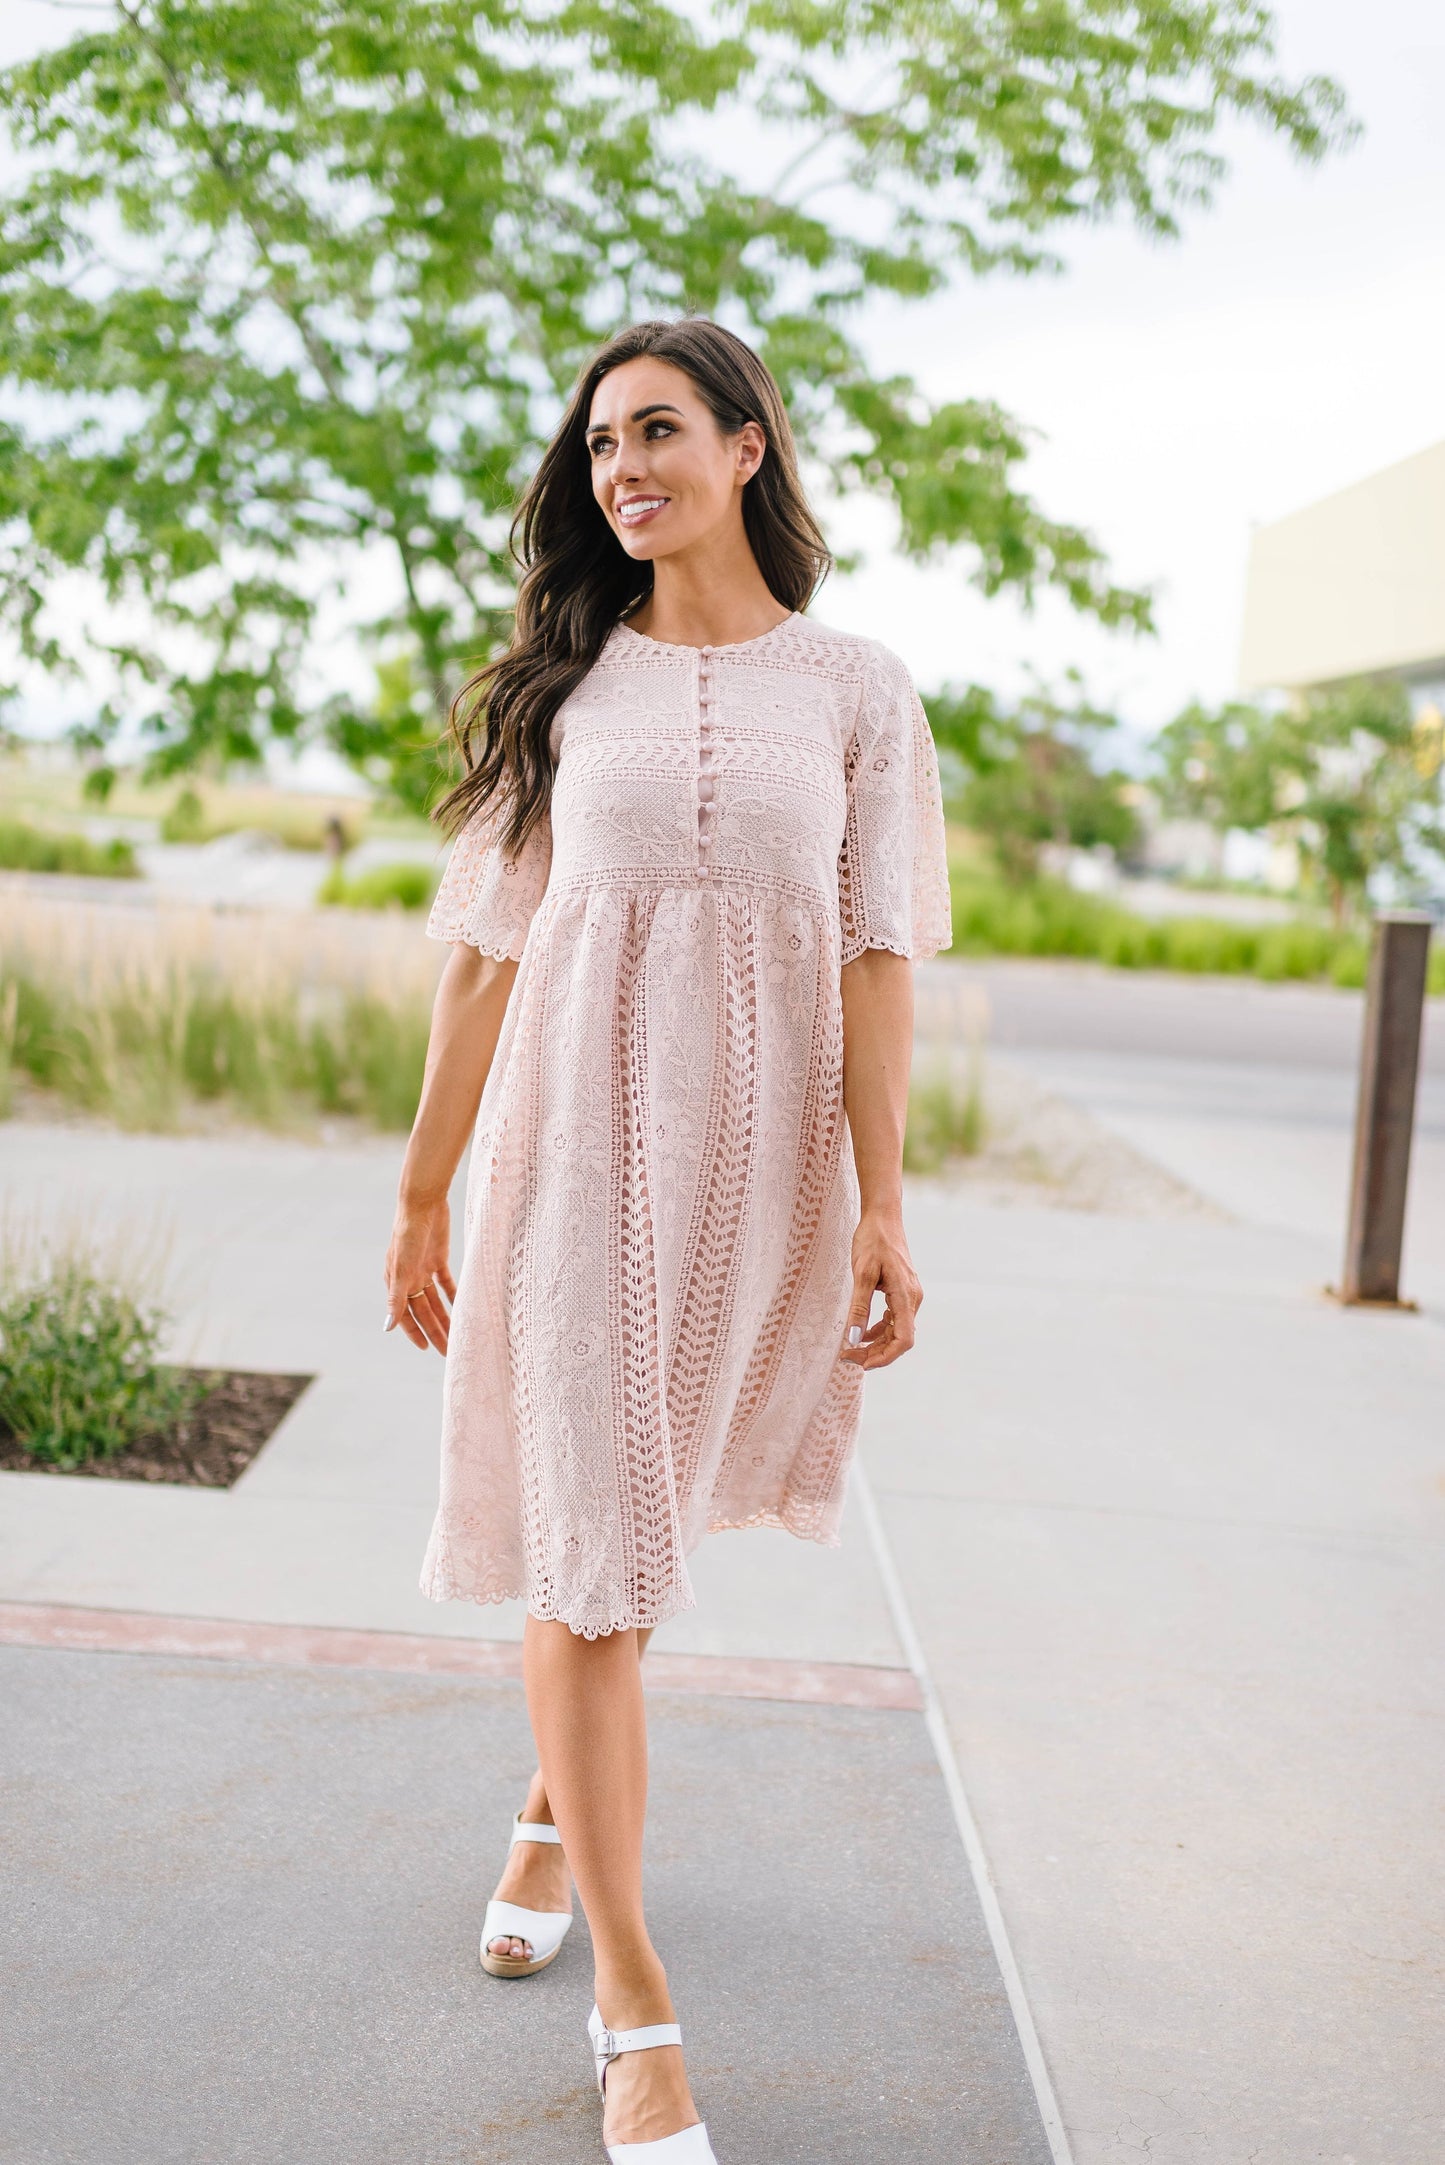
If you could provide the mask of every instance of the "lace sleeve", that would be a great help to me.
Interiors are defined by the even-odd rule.
[[[425,928],[431,938],[470,945],[497,959],[519,959],[530,925],[545,892],[551,865],[551,818],[545,817],[531,830],[515,857],[504,853],[495,840],[495,821],[486,812],[470,821],[455,841]]]
[[[882,948],[918,961],[951,944],[951,913],[942,795],[937,753],[921,702],[904,665],[885,648],[877,647],[865,678],[847,764],[848,814],[838,869],[843,964],[870,948]]]

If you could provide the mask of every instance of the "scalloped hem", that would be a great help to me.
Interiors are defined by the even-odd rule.
[[[868,938],[849,944],[840,953],[840,968],[845,967],[868,951],[884,951],[914,962],[926,961],[953,945],[951,931],[948,936],[936,942],[929,937],[917,942],[895,942],[880,938]]]
[[[689,1590],[688,1597],[669,1607],[662,1607],[654,1615],[623,1616],[603,1621],[576,1622],[556,1608],[528,1608],[527,1615],[537,1621],[562,1622],[575,1635],[590,1641],[609,1636],[620,1630],[655,1628],[675,1616],[696,1607],[696,1600]],[[480,1606],[493,1605],[508,1599],[525,1600],[525,1593],[519,1588],[514,1591],[473,1591],[438,1573],[424,1575],[420,1583],[422,1593],[434,1601],[462,1600]]]
[[[590,1641],[628,1629],[652,1629],[698,1606],[689,1586],[687,1597],[671,1606],[660,1607],[654,1614],[623,1615],[599,1622],[578,1623],[555,1607],[528,1609],[527,1614],[536,1620],[562,1622],[575,1634]],[[418,1585],[425,1596],[436,1602],[465,1601],[478,1606],[496,1605],[508,1600],[527,1600],[524,1587],[495,1584],[478,1588],[461,1585],[452,1569],[432,1565],[424,1570]],[[764,1509],[747,1517],[710,1519],[704,1533],[687,1553],[691,1554],[707,1534],[764,1527],[776,1528],[826,1548],[841,1548],[841,1534],[796,1523],[777,1510]]]
[[[514,937],[505,942],[470,939],[463,929],[433,929],[429,924],[425,929],[426,936],[444,944],[455,945],[465,944],[490,959],[520,961],[526,943],[524,937],[520,939]]]
[[[825,1531],[799,1524],[782,1513],[765,1509],[744,1518],[710,1519],[705,1534],[734,1530],[747,1530],[764,1527],[785,1531],[794,1537],[827,1548],[838,1548],[842,1546],[841,1534],[837,1531]]]

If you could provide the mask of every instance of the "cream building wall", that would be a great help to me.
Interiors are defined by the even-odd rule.
[[[1240,672],[1245,690],[1302,690],[1365,674],[1389,674],[1430,686],[1445,679],[1445,441],[1255,532],[1249,561]]]

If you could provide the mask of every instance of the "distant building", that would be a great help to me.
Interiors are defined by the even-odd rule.
[[[1364,675],[1395,677],[1411,685],[1418,712],[1445,704],[1445,446],[1444,441],[1287,517],[1255,530],[1248,570],[1240,671],[1242,686],[1251,693],[1272,689],[1300,693]]]
[[[1360,677],[1392,678],[1408,686],[1416,719],[1418,757],[1438,769],[1445,751],[1445,446],[1444,441],[1254,533],[1248,571],[1240,668],[1241,686],[1251,694],[1275,689],[1298,697]],[[1288,837],[1279,837],[1265,877],[1270,884],[1291,885],[1297,873]]]

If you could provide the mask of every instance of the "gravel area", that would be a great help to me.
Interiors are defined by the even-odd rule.
[[[917,972],[915,1077],[922,1080],[944,1061],[960,1093],[967,1093],[973,1076],[979,1079],[984,1113],[982,1146],[975,1154],[953,1159],[941,1174],[922,1176],[967,1190],[974,1199],[998,1205],[1047,1206],[1137,1218],[1198,1219],[1227,1222],[1227,1213],[1112,1132],[1081,1107],[1053,1094],[990,1045],[992,1010],[986,987],[949,964],[928,964]]]
[[[1114,1134],[1084,1110],[1052,1094],[1011,1063],[991,1053],[983,1067],[984,1141],[978,1155],[953,1161],[943,1180],[966,1187],[973,1198],[997,1205],[1043,1205],[1137,1218],[1196,1219],[1228,1223],[1228,1214]]]

